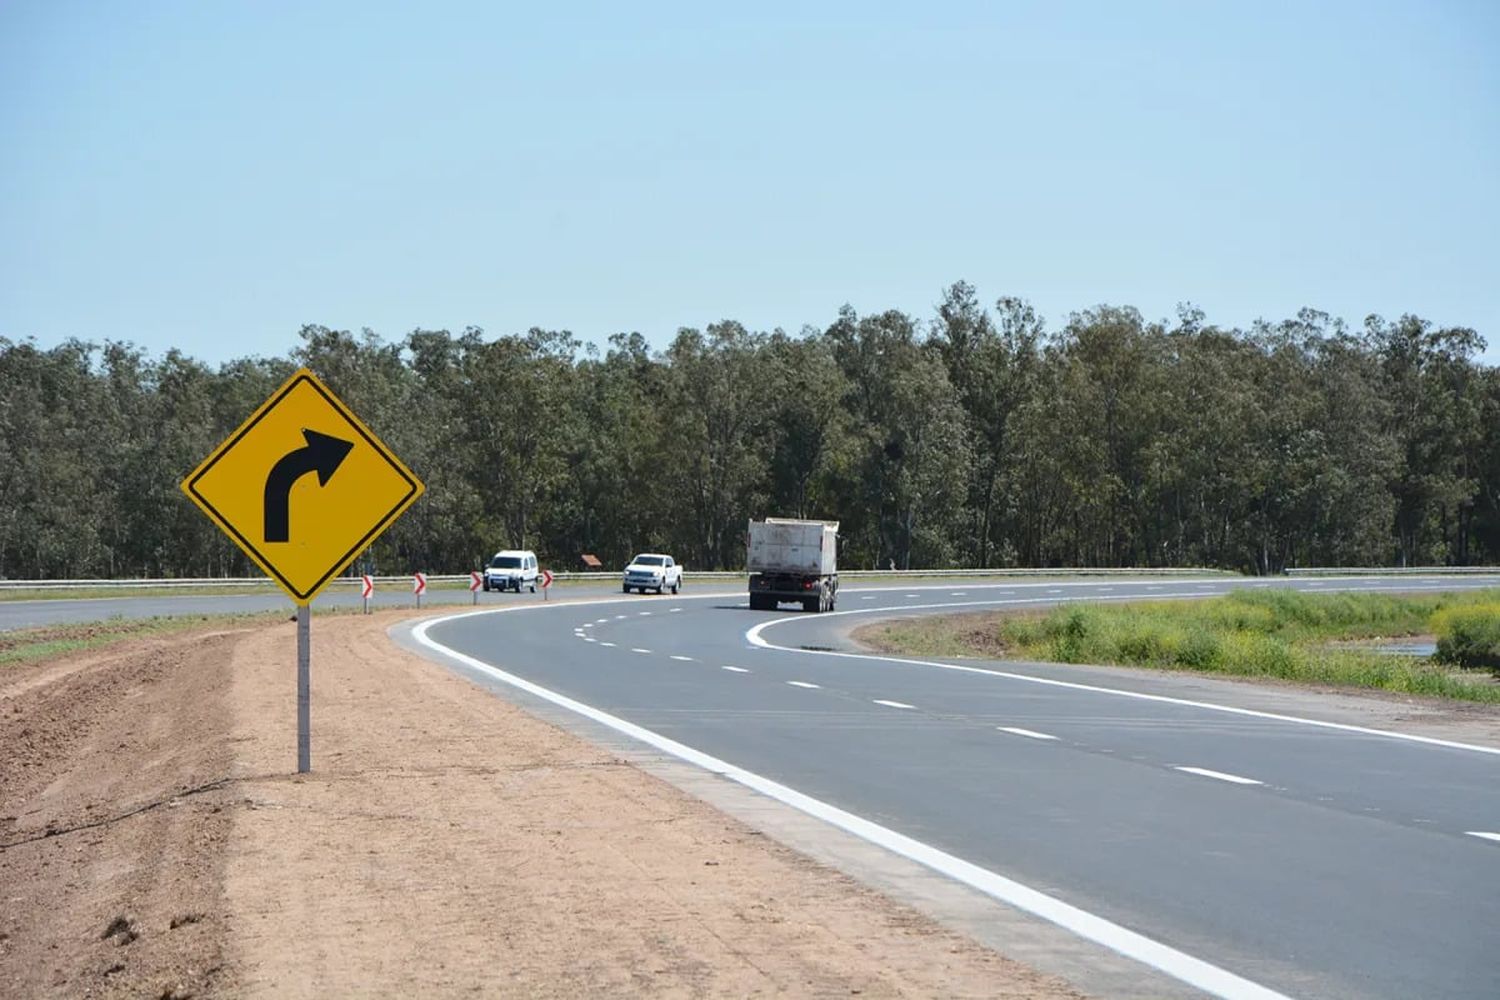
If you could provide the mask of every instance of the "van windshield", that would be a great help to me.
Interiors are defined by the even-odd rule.
[[[663,564],[663,557],[654,555],[639,555],[632,561],[638,565],[645,565],[654,566]]]
[[[495,556],[489,564],[491,568],[519,568],[521,565],[521,559],[517,556]]]

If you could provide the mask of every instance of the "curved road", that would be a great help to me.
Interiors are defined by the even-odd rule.
[[[844,636],[849,627],[877,617],[1088,601],[1206,596],[1245,586],[1288,586],[1306,590],[1436,590],[1500,585],[1500,578],[1383,578],[1275,581],[1114,579],[1085,582],[970,582],[843,589],[835,615],[750,612],[743,594],[613,598],[555,603],[537,614],[466,613],[415,627],[429,654],[486,680],[520,687],[782,800],[1211,993],[1226,996],[1495,997],[1500,985],[1500,749],[1409,736],[1184,696],[1181,678],[1144,679],[1058,666],[926,661],[856,654]]]

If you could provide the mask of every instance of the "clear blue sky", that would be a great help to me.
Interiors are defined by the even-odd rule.
[[[722,15],[713,3],[516,6],[493,4],[101,2],[3,0],[0,12],[0,337],[129,339],[157,355],[174,346],[209,362],[289,351],[302,323],[373,330],[394,341],[413,328],[483,326],[491,336],[543,325],[596,341],[634,328],[662,347],[677,328],[733,317],[756,329],[827,324],[845,301],[864,313],[895,306],[928,318],[945,285],[964,278],[989,301],[1005,293],[1028,297],[1057,328],[1070,312],[1104,302],[1133,305],[1157,319],[1189,299],[1225,326],[1286,317],[1307,304],[1358,323],[1370,311],[1475,327],[1491,343],[1485,359],[1500,364],[1500,11],[1492,0],[1295,3],[750,3]]]

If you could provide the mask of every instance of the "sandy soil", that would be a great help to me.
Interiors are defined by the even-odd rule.
[[[509,995],[1077,997],[1067,985],[1018,965],[777,844],[658,780],[391,645],[383,630],[406,611],[314,619],[313,774],[295,776],[295,637],[292,623],[205,635],[149,640],[39,665],[0,668],[0,995],[78,997]]]

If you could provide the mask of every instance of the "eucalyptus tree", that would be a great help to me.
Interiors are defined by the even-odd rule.
[[[743,565],[743,525],[750,515],[764,508],[771,450],[772,370],[761,362],[768,336],[751,332],[733,320],[708,325],[706,332],[683,328],[664,353],[666,389],[659,415],[668,436],[662,440],[661,464],[642,486],[662,490],[681,505],[681,513],[670,525],[670,538],[699,565],[714,568]]]
[[[1009,296],[997,300],[995,320],[982,308],[973,287],[962,281],[947,289],[932,328],[932,341],[946,364],[949,380],[957,393],[965,415],[972,459],[968,479],[969,534],[966,555],[976,566],[989,567],[997,545],[1005,552],[1004,528],[1014,512],[1013,497],[1002,485],[1013,473],[1016,460],[1011,419],[1035,388],[1039,360],[1038,346],[1044,334],[1044,322],[1027,301]]]

